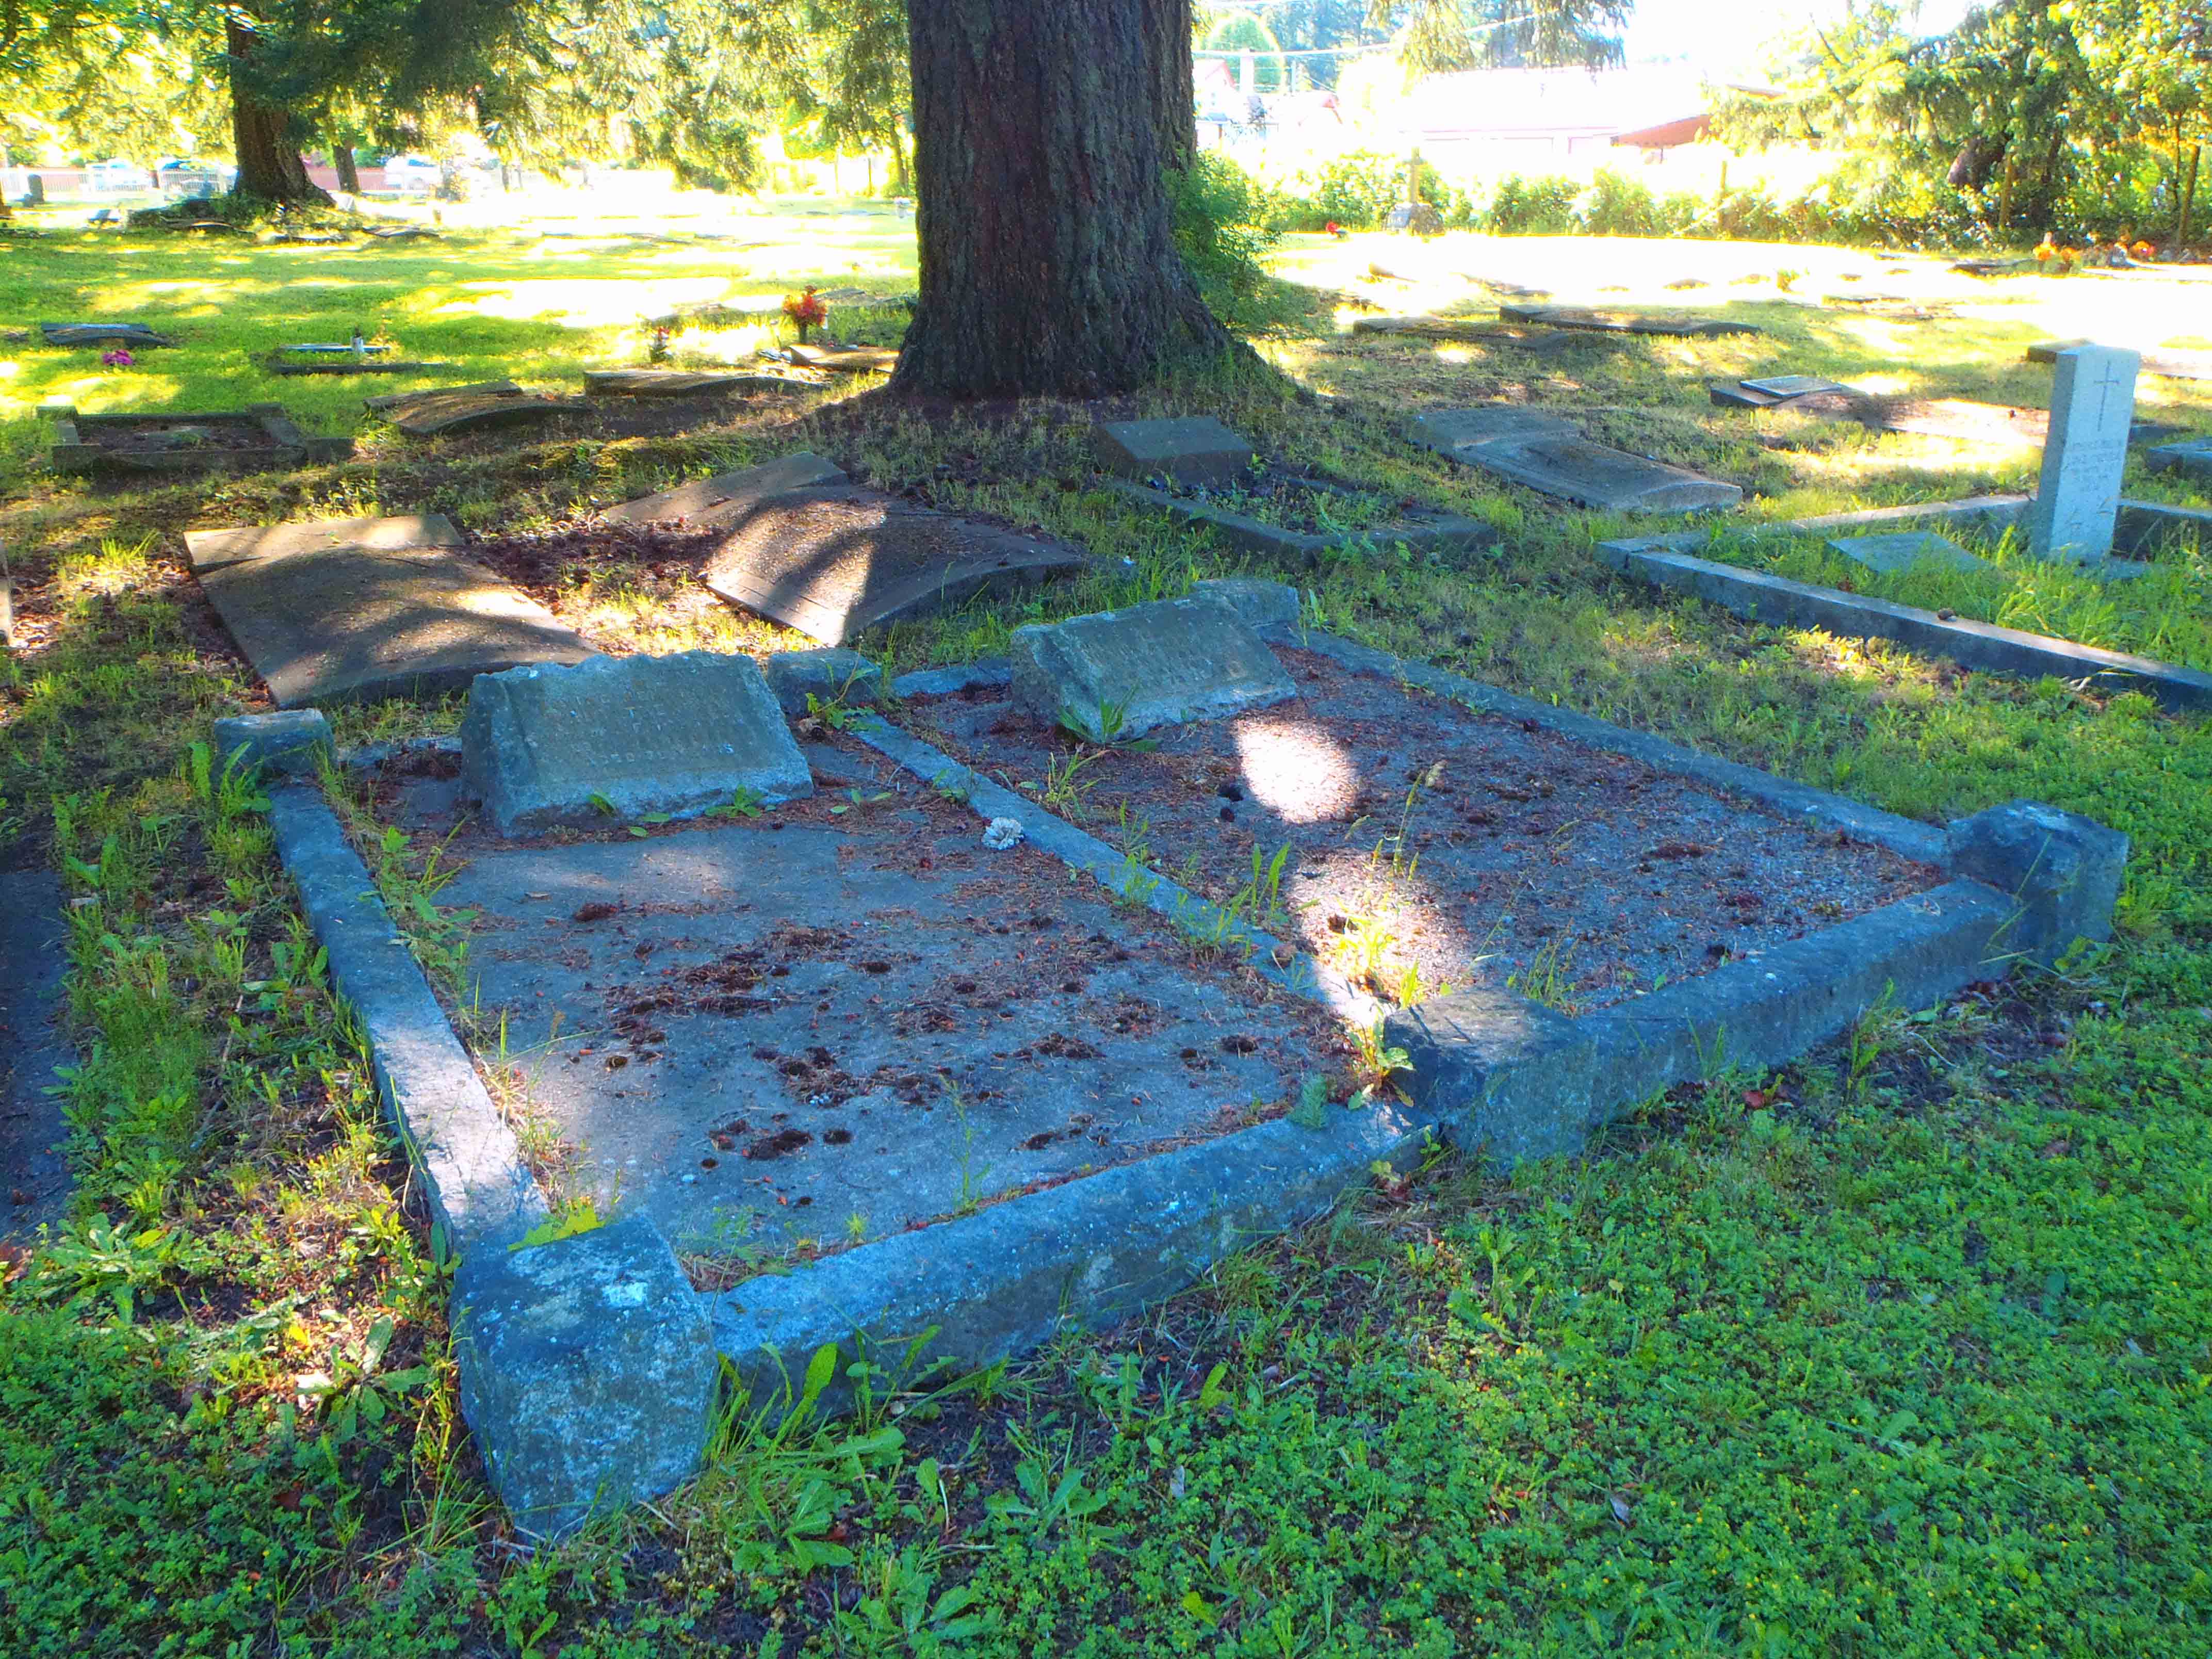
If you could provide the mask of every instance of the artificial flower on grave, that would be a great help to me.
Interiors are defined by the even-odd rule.
[[[797,326],[800,342],[805,343],[810,328],[820,325],[826,321],[827,307],[815,287],[810,285],[800,294],[786,295],[782,302],[782,311]]]
[[[2157,251],[2154,246],[2145,240],[2137,240],[2130,251],[2133,258],[2138,262],[2148,263],[2155,259]]]
[[[134,365],[135,358],[126,349],[116,348],[105,352],[100,359],[103,366],[112,368],[125,368]]]
[[[2047,234],[2033,250],[2033,257],[2039,264],[2049,263],[2059,258],[2059,249],[2051,237]]]

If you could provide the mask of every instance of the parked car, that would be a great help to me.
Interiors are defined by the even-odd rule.
[[[165,198],[181,200],[210,198],[229,189],[236,178],[235,168],[194,160],[178,159],[161,162],[155,171]]]
[[[402,155],[388,158],[382,165],[384,188],[402,193],[429,195],[435,192],[441,182],[443,170],[435,160],[418,155]]]

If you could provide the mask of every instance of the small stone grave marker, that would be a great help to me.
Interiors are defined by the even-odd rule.
[[[1886,574],[1904,570],[1923,562],[1960,572],[1987,571],[1996,568],[1939,533],[1923,530],[1831,538],[1826,545],[1863,566]]]
[[[831,345],[795,344],[787,349],[791,360],[800,365],[831,372],[849,374],[890,373],[897,364],[899,353],[896,349],[872,347],[845,347]]]
[[[2049,427],[2035,495],[2024,514],[2029,550],[2040,559],[2069,556],[2101,559],[2111,553],[2130,437],[2139,356],[2132,351],[2095,346],[2069,348],[2057,353]]]
[[[1162,475],[1184,485],[1234,482],[1252,465],[1254,453],[1251,442],[1210,416],[1100,422],[1093,429],[1094,448],[1101,465],[1109,471],[1139,479]]]
[[[1098,742],[1136,738],[1159,726],[1213,719],[1289,700],[1296,689],[1272,652],[1229,602],[1210,596],[1192,596],[1017,629],[1012,635],[1013,699],[1028,714],[1048,724],[1066,723]]]
[[[1587,441],[1570,421],[1552,411],[1517,405],[1497,404],[1436,412],[1415,418],[1410,432],[1415,442],[1547,495],[1601,510],[1670,513],[1733,507],[1742,499],[1739,487]]]
[[[793,378],[738,371],[698,371],[646,368],[586,370],[584,376],[587,396],[672,397],[761,392],[793,393],[811,389],[808,383]]]
[[[1783,375],[1709,386],[1710,400],[1717,406],[1766,409],[1789,405],[1817,398],[1828,401],[1849,396],[1849,389],[1825,378],[1803,375]]]
[[[61,347],[118,346],[147,349],[167,347],[174,344],[172,339],[139,323],[40,323],[40,329],[46,344]]]
[[[693,651],[665,657],[590,658],[569,666],[530,665],[475,678],[461,726],[464,794],[483,804],[487,817],[502,836],[562,825],[605,824],[659,814],[690,814],[727,802],[743,790],[769,804],[812,793],[811,773],[757,663],[749,657]]]
[[[895,496],[854,485],[838,468],[818,456],[803,453],[624,504],[605,516],[632,524],[678,520],[723,532],[701,573],[706,586],[727,599],[831,646],[843,645],[872,627],[955,606],[979,592],[1032,582],[1082,568],[1082,551],[1063,543],[918,507]]]
[[[536,602],[459,550],[461,537],[441,514],[193,532],[185,537],[195,573],[230,633],[282,708],[459,689],[483,673],[534,662],[575,663],[592,655],[583,641]]]
[[[510,380],[376,396],[364,399],[366,408],[385,416],[402,433],[412,437],[427,437],[462,429],[543,420],[579,405],[575,401],[542,392],[526,392]]]

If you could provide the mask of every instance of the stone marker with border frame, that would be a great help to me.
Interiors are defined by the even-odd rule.
[[[1024,712],[1047,725],[1066,724],[1097,743],[1137,738],[1159,726],[1221,717],[1289,700],[1297,694],[1289,677],[1229,597],[1200,592],[1014,630],[1012,699]]]
[[[257,403],[230,411],[118,411],[83,414],[66,399],[50,399],[40,405],[40,413],[56,421],[56,434],[48,456],[55,471],[66,473],[174,473],[238,467],[250,471],[343,460],[352,454],[352,439],[307,435],[276,403]],[[241,447],[200,444],[172,447],[113,447],[89,441],[90,432],[177,425],[237,428],[259,436],[260,443]]]
[[[459,690],[483,674],[530,663],[577,663],[593,655],[589,647],[540,605],[463,552],[460,535],[442,514],[428,514],[186,532],[185,540],[195,574],[230,633],[281,708]]]
[[[1740,487],[1586,441],[1570,420],[1555,411],[1510,404],[1493,404],[1416,416],[1407,429],[1413,442],[1549,495],[1601,510],[1671,513],[1732,507],[1741,501]]]
[[[2158,446],[2145,452],[2145,469],[2154,473],[2172,471],[2193,478],[2212,479],[2212,437],[2202,437]]]
[[[2135,389],[2140,359],[2136,352],[2085,345],[2057,352],[2049,426],[2036,490],[2023,519],[2028,550],[2037,558],[2104,558],[2112,549],[2135,404]]]
[[[525,666],[475,678],[461,725],[464,798],[480,801],[496,833],[507,837],[562,825],[597,824],[659,815],[687,816],[729,802],[741,791],[768,805],[811,794],[812,777],[759,665],[752,658],[696,651],[660,657],[595,658],[568,666]]]
[[[1908,569],[1918,563],[1929,562],[1947,569],[1967,573],[1993,571],[1997,568],[1932,530],[1908,530],[1832,538],[1826,544],[1832,550],[1871,569],[1887,574]]]

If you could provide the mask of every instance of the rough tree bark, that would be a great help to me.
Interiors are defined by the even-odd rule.
[[[277,202],[331,204],[331,197],[308,178],[291,114],[281,106],[263,101],[251,88],[249,69],[257,43],[256,35],[234,15],[226,20],[226,49],[229,61],[234,152],[238,168],[235,193]]]
[[[895,391],[964,398],[1029,394],[1100,395],[1139,386],[1171,362],[1216,356],[1232,349],[1230,335],[1206,307],[1176,249],[1164,176],[1170,62],[1182,57],[1179,128],[1189,127],[1188,0],[963,0],[909,6],[921,295],[893,383]],[[1164,15],[1180,10],[1180,31],[1156,40]]]
[[[349,142],[333,140],[331,147],[332,161],[338,186],[341,191],[357,196],[362,193],[354,146]]]

